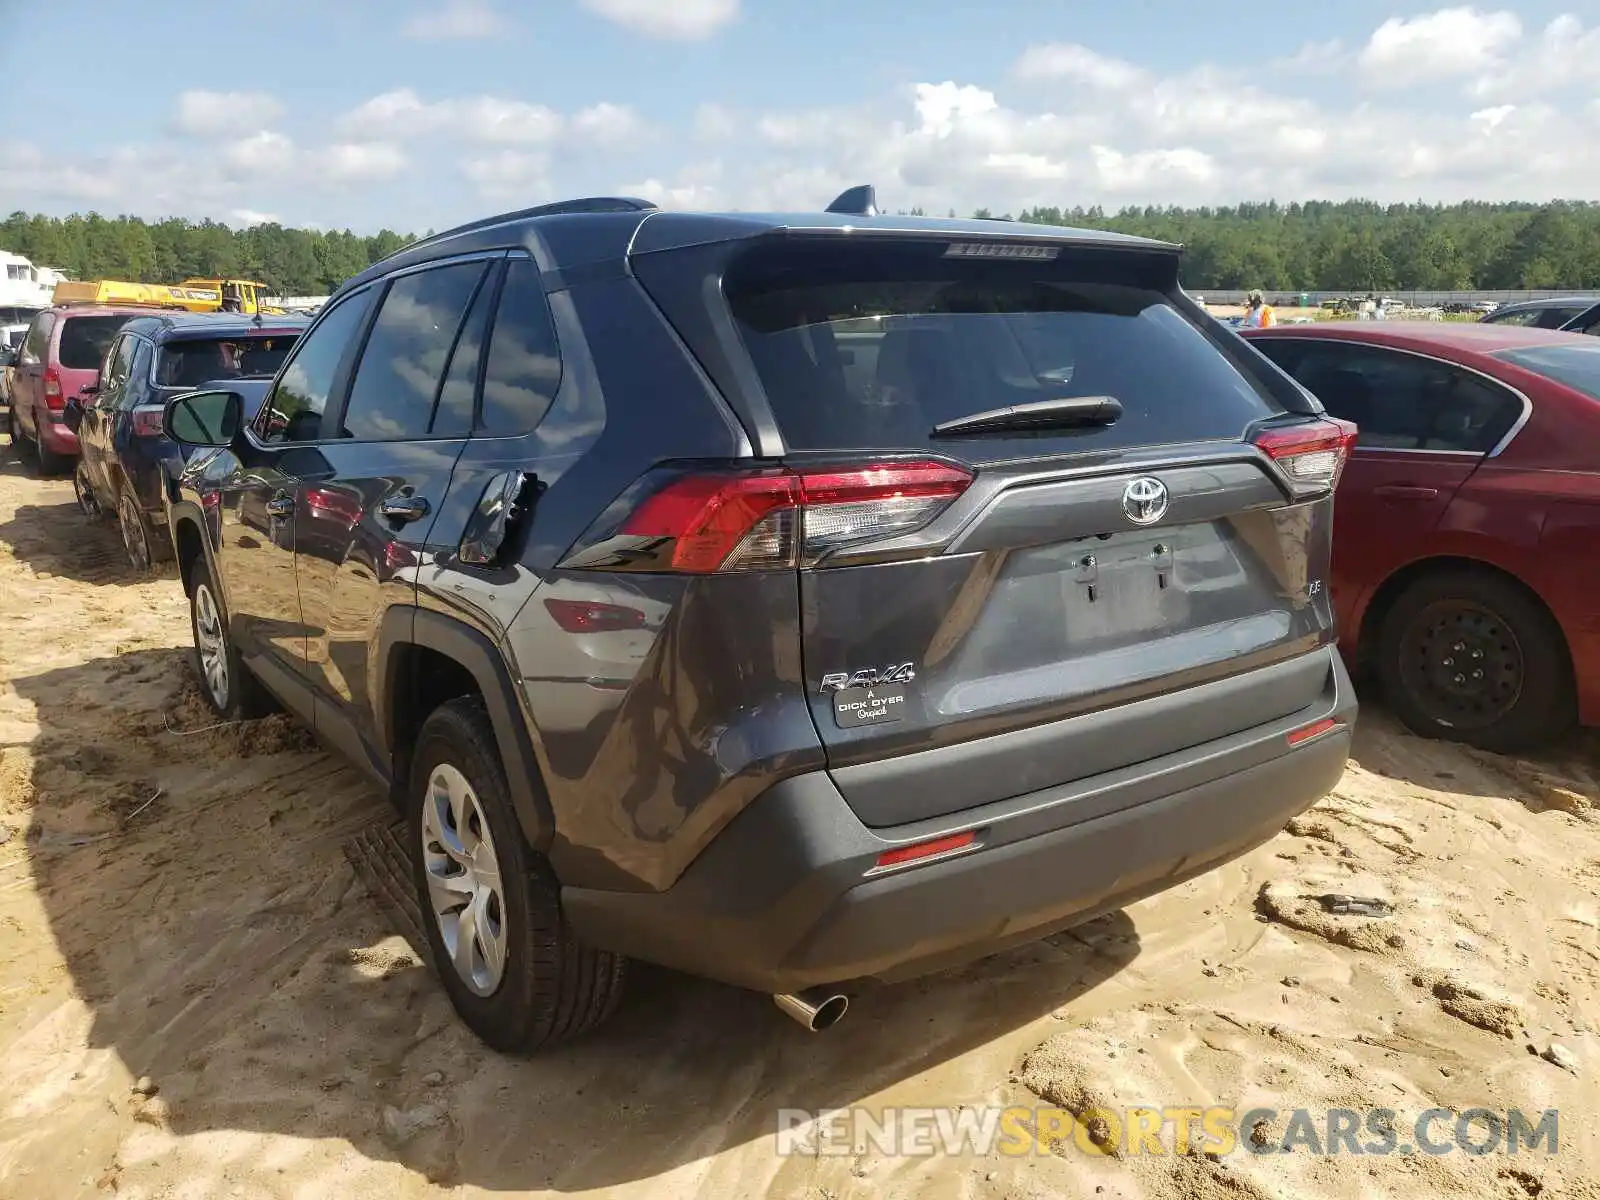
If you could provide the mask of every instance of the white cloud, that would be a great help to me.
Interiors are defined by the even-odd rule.
[[[175,131],[190,136],[208,138],[236,135],[241,129],[261,129],[283,115],[284,106],[273,96],[260,92],[219,92],[204,90],[188,90],[179,94],[172,122]]]
[[[281,218],[276,214],[260,212],[249,209],[233,209],[230,214],[234,223],[240,227],[247,228],[265,224],[281,224]]]
[[[478,194],[488,198],[517,198],[531,205],[549,197],[550,189],[548,177],[549,161],[547,155],[513,150],[504,150],[487,156],[467,159],[460,164],[461,175],[473,184]]]
[[[1118,91],[1138,86],[1146,80],[1148,74],[1140,68],[1123,60],[1102,55],[1084,46],[1073,43],[1051,43],[1028,47],[1014,65],[1014,73],[1023,80],[1063,80],[1109,91]]]
[[[569,132],[574,139],[592,146],[616,147],[628,144],[640,136],[644,126],[637,113],[628,106],[602,102],[574,113],[569,124]]]
[[[452,0],[437,9],[431,9],[417,14],[406,21],[402,28],[403,35],[412,39],[425,41],[486,39],[501,33],[507,28],[507,22],[483,0]]]
[[[399,146],[391,142],[375,141],[371,142],[343,142],[324,147],[313,155],[310,168],[316,177],[337,184],[344,184],[385,181],[398,175],[410,164],[406,154]]]
[[[671,40],[700,40],[711,36],[736,19],[740,9],[740,0],[583,0],[584,6],[605,19],[647,37]]]
[[[1516,111],[1516,105],[1506,104],[1476,111],[1470,114],[1470,120],[1479,123],[1486,135],[1491,133]]]
[[[1482,12],[1470,7],[1443,8],[1416,18],[1390,18],[1375,30],[1359,57],[1359,65],[1372,85],[1405,89],[1421,81],[1460,77],[1491,67],[1503,51],[1518,41],[1523,30],[1519,18],[1510,11]]]
[[[242,177],[256,177],[286,172],[295,160],[294,142],[284,134],[268,131],[261,131],[248,137],[230,142],[222,148],[220,156],[225,165]]]
[[[407,87],[375,96],[345,115],[339,122],[340,129],[351,138],[396,140],[448,133],[476,141],[505,144],[543,143],[557,136],[562,129],[562,117],[549,107],[484,95],[425,103],[416,92]]]
[[[1577,17],[1563,14],[1551,21],[1535,42],[1525,48],[1523,53],[1496,63],[1472,84],[1472,94],[1483,97],[1519,97],[1546,93],[1574,85],[1591,85],[1600,75],[1600,25],[1587,29]]]
[[[1348,66],[1349,57],[1340,38],[1306,43],[1293,55],[1276,60],[1271,64],[1274,70],[1298,76],[1334,74]]]
[[[640,181],[625,183],[616,188],[618,194],[645,199],[664,209],[706,210],[729,207],[726,198],[720,187],[723,167],[719,161],[690,165],[669,181],[653,177]]]

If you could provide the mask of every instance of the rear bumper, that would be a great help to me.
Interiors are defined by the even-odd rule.
[[[895,980],[938,970],[1092,918],[1168,888],[1237,856],[1270,838],[1335,785],[1346,764],[1357,702],[1339,655],[1325,647],[1329,685],[1315,704],[1289,717],[1128,768],[914,825],[873,829],[862,824],[824,771],[795,777],[776,785],[731,822],[671,889],[655,894],[564,888],[562,904],[574,932],[592,944],[739,986],[774,992],[870,979]],[[955,856],[870,875],[883,850],[967,830],[977,830],[976,849]],[[1316,737],[1291,747],[1286,734],[1327,717],[1339,724]]]

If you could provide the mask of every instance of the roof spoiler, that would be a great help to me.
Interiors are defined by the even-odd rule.
[[[844,215],[877,216],[880,211],[876,204],[874,187],[869,184],[864,184],[849,189],[842,193],[826,208],[825,212]]]

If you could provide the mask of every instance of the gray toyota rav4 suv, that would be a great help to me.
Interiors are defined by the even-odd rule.
[[[1200,873],[1264,841],[1331,788],[1345,765],[1356,704],[1335,643],[1327,585],[1334,488],[1355,432],[1184,295],[1176,246],[1104,233],[1003,223],[886,216],[857,188],[822,214],[780,215],[667,213],[625,198],[575,201],[494,217],[417,242],[344,284],[301,338],[253,418],[230,392],[191,393],[168,405],[166,431],[197,448],[167,496],[204,689],[220,713],[243,716],[270,697],[381,782],[409,820],[416,889],[438,974],[463,1019],[495,1048],[523,1052],[591,1027],[612,1011],[633,958],[768,992],[811,1029],[830,1025],[864,984],[924,974],[1092,918]]]

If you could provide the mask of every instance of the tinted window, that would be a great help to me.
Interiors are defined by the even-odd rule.
[[[121,389],[121,396],[117,406],[124,410],[134,407],[141,401],[148,403],[157,400],[142,383],[149,378],[154,349],[150,342],[142,338],[131,339],[132,356],[129,369],[131,381]]]
[[[283,364],[296,340],[292,333],[256,336],[239,335],[221,339],[210,338],[169,341],[160,348],[156,369],[156,383],[160,387],[197,388],[213,381],[245,377],[272,378]]]
[[[1331,414],[1359,425],[1359,445],[1368,448],[1443,450],[1487,453],[1506,434],[1522,412],[1522,401],[1508,390],[1472,372],[1433,359],[1383,349],[1327,341],[1301,342],[1299,354],[1286,354],[1269,338],[1256,343],[1317,397]]]
[[[371,288],[352,295],[328,311],[316,327],[301,337],[290,360],[263,406],[257,422],[257,434],[267,441],[311,441],[321,438],[321,419],[341,364],[372,300]]]
[[[1540,317],[1542,311],[1538,309],[1522,309],[1506,312],[1497,312],[1486,315],[1482,320],[1487,323],[1521,326],[1530,326],[1536,324]]]
[[[29,365],[35,365],[43,361],[46,355],[52,319],[49,314],[42,314],[36,318],[25,339],[20,362]]]
[[[436,436],[462,436],[471,432],[473,421],[474,402],[482,356],[482,347],[494,301],[493,288],[485,283],[480,287],[454,349],[435,411],[430,431]]]
[[[529,259],[509,261],[489,347],[480,415],[480,428],[492,434],[524,433],[534,428],[549,408],[560,384],[562,369],[553,325],[537,269]]]
[[[892,246],[798,246],[753,251],[729,274],[725,293],[789,446],[799,449],[895,448],[960,444],[962,455],[1015,455],[1017,441],[1087,448],[1239,436],[1250,422],[1279,408],[1247,374],[1237,345],[1227,355],[1174,306],[1170,261],[1158,256],[1063,253],[1053,262],[947,258],[943,243]],[[931,427],[954,418],[1048,398],[1115,396],[1125,415],[1109,428],[1023,432],[957,442],[930,440]]]
[[[1600,345],[1593,348],[1585,345],[1560,345],[1498,352],[1495,356],[1562,383],[1600,401]]]
[[[343,420],[342,436],[366,440],[404,439],[428,436],[434,402],[463,316],[486,267],[481,261],[422,271],[396,279],[386,293],[357,368]]]
[[[137,341],[129,335],[118,338],[101,374],[100,389],[94,400],[95,407],[114,408],[131,375],[133,354]]]
[[[124,316],[91,316],[87,317],[68,317],[63,320],[58,346],[60,367],[70,369],[98,371],[117,332],[128,318]]]

